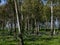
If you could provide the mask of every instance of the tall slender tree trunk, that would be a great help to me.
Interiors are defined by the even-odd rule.
[[[32,26],[32,18],[31,21],[31,31],[33,29]]]
[[[54,29],[53,22],[54,22],[53,19],[53,5],[51,0],[51,36],[53,36]]]
[[[27,29],[27,22],[25,20],[25,32]]]
[[[38,23],[37,30],[37,34],[39,34],[39,25]]]
[[[18,45],[24,45],[22,34],[20,28],[19,20],[18,13],[17,4],[16,0],[14,0],[15,7],[16,15],[17,21],[18,25],[17,23],[19,32],[20,44]]]
[[[16,23],[16,19],[14,17],[14,28],[13,26],[14,30],[14,36],[16,40],[17,38],[17,32],[16,28],[17,30]]]
[[[38,34],[37,28],[36,24],[37,26],[36,21],[36,19],[34,19],[35,25],[35,34]]]
[[[29,30],[29,17],[26,18],[28,18],[27,21],[27,30]]]
[[[45,18],[44,16],[46,23],[46,31],[48,27],[47,24],[47,18],[46,13],[46,9],[45,5],[43,9],[44,13],[43,11]]]
[[[2,23],[2,25],[3,35],[4,37],[4,23]]]
[[[12,35],[12,21],[9,23],[11,24],[10,27],[10,35]]]

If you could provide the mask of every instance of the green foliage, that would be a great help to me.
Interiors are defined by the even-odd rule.
[[[42,37],[37,37],[37,40],[36,37],[34,37],[36,39],[33,41],[33,39],[31,38],[31,40],[28,39],[28,40],[25,40],[25,45],[60,45],[59,39],[60,40],[59,36],[54,36],[52,39],[51,37],[45,35],[46,36],[42,35]],[[33,36],[32,37],[33,37]]]

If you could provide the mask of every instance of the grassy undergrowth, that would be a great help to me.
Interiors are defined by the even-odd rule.
[[[60,35],[51,37],[49,36],[44,35],[40,37],[35,36],[37,37],[35,37],[30,39],[26,39],[25,41],[25,45],[60,45],[60,36],[58,36]]]
[[[17,40],[12,36],[0,36],[0,45],[18,45],[18,40]]]
[[[38,34],[40,35],[30,35],[28,34],[23,36],[24,40],[24,44],[27,45],[60,45],[60,34],[56,35],[52,37],[49,35],[50,33],[45,31],[41,31],[42,35]],[[0,45],[18,45],[19,41],[19,40],[14,38],[14,36],[8,34],[10,33],[8,31],[4,31],[4,33],[1,29],[0,34]]]

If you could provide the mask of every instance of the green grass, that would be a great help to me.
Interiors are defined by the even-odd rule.
[[[13,35],[9,35],[9,32],[6,30],[2,31],[4,30],[0,30],[0,45],[18,45],[19,41],[18,39],[15,39]]]
[[[44,36],[38,37],[33,37],[38,39],[32,40],[34,39],[29,40],[31,39],[25,40],[25,45],[60,45],[60,36],[53,36],[53,39],[52,37],[43,35]]]
[[[60,34],[56,35],[52,37],[50,35],[50,31],[45,32],[47,31],[41,31],[42,35],[41,36],[39,35],[31,35],[33,34],[29,35],[28,34],[22,37],[24,37],[24,44],[27,45],[60,45]],[[8,31],[4,31],[4,35],[3,36],[3,31],[1,29],[0,34],[0,45],[18,45],[19,41],[18,39],[15,39],[13,35],[9,35],[9,32]]]
[[[0,45],[18,45],[18,40],[17,40],[12,36],[0,36]]]

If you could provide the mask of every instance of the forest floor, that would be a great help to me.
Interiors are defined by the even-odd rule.
[[[57,35],[55,35],[52,37],[49,35],[50,33],[48,32],[47,34],[44,34],[44,33],[41,35],[39,34],[39,35],[27,35],[27,36],[24,36],[24,43],[25,45],[60,45],[60,34]],[[11,35],[7,35],[9,33],[5,32],[5,34],[3,36],[2,33],[1,33],[2,31],[0,31],[0,45],[18,45],[19,42],[19,40],[14,38],[14,36],[11,36]],[[42,32],[41,32],[42,33]],[[49,34],[48,33],[49,33]]]
[[[60,45],[60,35],[60,31],[58,31],[59,33],[57,33],[52,37],[51,38],[50,31],[41,31],[41,36],[40,34],[38,35],[31,35],[26,37],[29,37],[25,39],[25,45]]]
[[[25,45],[60,45],[60,34],[59,36],[55,36],[51,37],[47,36],[35,37],[30,39],[26,39],[25,41]]]

